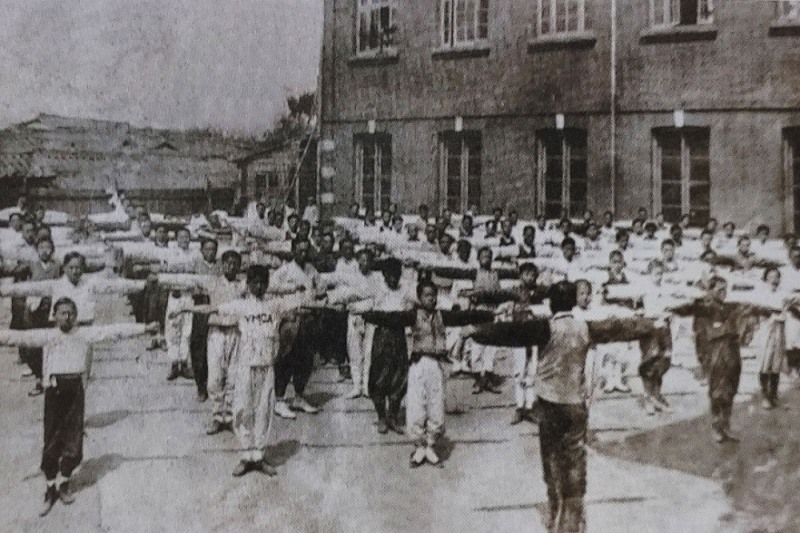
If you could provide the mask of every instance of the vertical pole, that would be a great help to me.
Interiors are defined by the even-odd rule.
[[[616,199],[616,183],[617,179],[616,156],[616,118],[617,96],[617,6],[617,0],[611,0],[611,16],[610,71],[610,153],[611,201],[610,210],[616,215],[617,206]]]

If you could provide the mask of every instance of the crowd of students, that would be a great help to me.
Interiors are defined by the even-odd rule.
[[[502,394],[502,380],[495,368],[500,348],[512,356],[514,404],[511,424],[538,423],[544,480],[547,484],[552,531],[577,531],[583,527],[588,409],[596,392],[629,394],[632,368],[642,381],[641,404],[649,416],[672,409],[661,388],[684,340],[693,337],[698,380],[708,384],[714,440],[734,443],[730,415],[741,372],[740,346],[757,346],[764,408],[777,405],[780,372],[800,372],[800,326],[794,293],[800,289],[800,250],[792,236],[770,240],[769,227],[759,226],[752,238],[727,221],[719,231],[713,218],[702,228],[692,227],[688,215],[672,226],[641,208],[632,221],[616,221],[608,211],[597,222],[590,211],[579,219],[521,221],[514,210],[494,209],[491,215],[442,211],[434,218],[424,204],[413,214],[403,214],[393,203],[379,215],[353,204],[349,216],[322,221],[313,206],[300,216],[284,208],[255,202],[241,218],[218,212],[179,223],[155,215],[114,192],[112,212],[75,221],[71,226],[49,226],[43,209],[11,211],[1,235],[4,274],[14,281],[0,286],[0,296],[11,296],[11,329],[0,332],[0,344],[20,345],[19,355],[36,379],[31,396],[45,395],[43,469],[47,484],[44,515],[58,499],[70,504],[69,476],[82,459],[83,407],[94,342],[152,333],[149,350],[165,350],[171,365],[166,380],[194,379],[199,402],[211,401],[207,434],[234,431],[243,451],[233,473],[236,477],[257,470],[274,477],[277,472],[266,453],[274,415],[288,419],[320,411],[305,395],[316,362],[337,367],[340,381],[353,383],[347,399],[371,398],[377,417],[377,432],[407,434],[413,443],[409,466],[441,465],[436,448],[445,430],[445,390],[451,373],[474,376],[473,394]],[[110,293],[128,294],[137,324],[93,326],[98,297]]]

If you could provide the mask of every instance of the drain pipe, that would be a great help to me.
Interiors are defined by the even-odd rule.
[[[610,54],[610,156],[611,198],[610,209],[616,218],[617,214],[616,191],[617,172],[616,149],[616,119],[617,97],[617,0],[611,0],[611,31]]]

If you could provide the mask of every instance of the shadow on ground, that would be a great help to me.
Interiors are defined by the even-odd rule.
[[[800,406],[800,390],[792,389],[782,395],[783,408],[765,411],[755,402],[742,403],[735,407],[733,425],[741,443],[719,445],[711,440],[710,419],[708,415],[675,423],[635,435],[618,442],[594,443],[592,448],[605,455],[617,458],[685,472],[695,475],[720,480],[725,491],[731,498],[735,508],[747,516],[753,531],[796,531],[800,520],[800,423],[796,420]]]

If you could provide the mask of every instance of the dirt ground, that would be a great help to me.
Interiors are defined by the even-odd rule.
[[[341,398],[349,386],[337,382],[335,369],[317,369],[311,381],[309,397],[325,409],[317,416],[300,415],[297,421],[277,420],[271,454],[280,465],[277,479],[255,473],[236,480],[230,473],[237,460],[237,440],[229,432],[210,437],[203,434],[210,405],[197,403],[193,382],[169,383],[164,379],[169,367],[163,353],[145,352],[143,338],[98,347],[87,399],[85,461],[75,477],[78,501],[69,507],[58,504],[47,518],[38,518],[44,483],[38,467],[41,448],[42,400],[27,398],[31,380],[19,378],[23,367],[15,365],[16,349],[1,348],[0,370],[6,386],[0,388],[0,450],[0,470],[6,489],[0,492],[0,531],[196,531],[359,532],[543,532],[542,513],[546,495],[538,455],[537,428],[529,423],[510,427],[512,383],[505,383],[503,395],[470,396],[467,413],[448,417],[444,468],[408,469],[409,443],[403,435],[378,435],[373,425],[375,417],[368,399],[353,401]],[[713,532],[790,531],[798,521],[800,434],[796,412],[800,391],[784,392],[786,409],[765,414],[749,400],[756,383],[753,361],[747,361],[734,421],[743,441],[737,446],[720,446],[710,441],[705,392],[684,368],[672,368],[664,386],[676,413],[646,417],[633,395],[599,397],[592,406],[590,425],[594,436],[589,455],[588,532]],[[112,321],[131,320],[123,299],[107,300],[98,314]],[[509,373],[510,360],[499,361],[499,372]],[[6,315],[9,302],[0,301]]]

